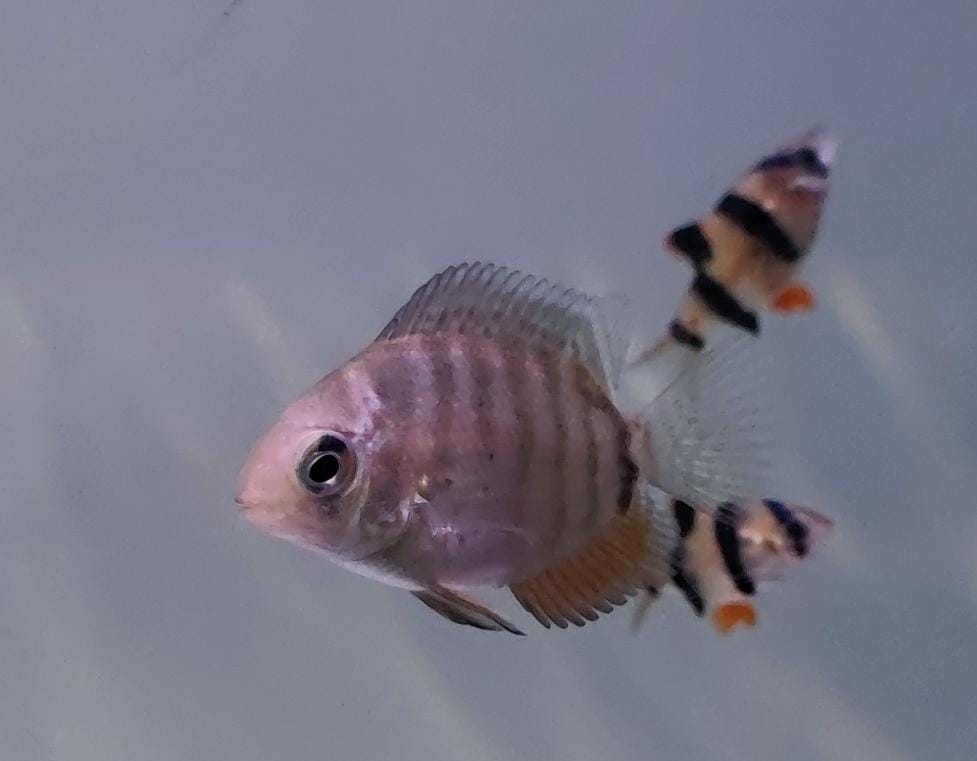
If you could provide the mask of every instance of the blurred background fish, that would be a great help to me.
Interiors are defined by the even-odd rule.
[[[809,310],[815,305],[812,290],[795,278],[814,241],[829,188],[829,179],[837,149],[837,140],[822,128],[813,128],[761,159],[701,219],[670,231],[663,242],[666,250],[689,263],[696,275],[680,303],[659,349],[674,341],[696,350],[703,348],[710,327],[720,320],[752,334],[759,333],[758,309],[785,314]]]
[[[768,499],[739,504],[725,502],[715,510],[692,506],[680,499],[667,498],[679,533],[670,560],[673,589],[680,592],[697,616],[709,615],[716,630],[725,634],[739,625],[756,626],[757,614],[752,601],[759,584],[779,579],[788,567],[807,557],[812,550],[833,529],[832,521],[817,511]],[[635,628],[639,626],[654,595],[649,594],[636,609]]]
[[[241,472],[237,500],[248,520],[268,533],[324,553],[354,571],[406,589],[446,619],[480,628],[521,633],[514,625],[467,593],[473,588],[505,585],[542,626],[584,625],[641,590],[655,597],[670,581],[683,591],[698,613],[714,608],[717,627],[725,632],[740,620],[741,599],[754,594],[754,580],[771,578],[786,556],[807,555],[808,515],[782,506],[776,511],[721,504],[715,517],[694,521],[685,500],[697,502],[714,495],[734,496],[739,460],[724,454],[752,446],[753,420],[734,418],[739,409],[695,403],[744,380],[722,376],[713,352],[691,356],[663,389],[619,401],[620,378],[633,370],[624,358],[631,341],[622,298],[598,298],[503,267],[477,263],[448,268],[421,286],[370,345],[295,401],[255,444]],[[645,485],[668,489],[675,501],[651,499]]]

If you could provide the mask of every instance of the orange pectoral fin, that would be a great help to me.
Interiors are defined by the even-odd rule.
[[[720,605],[713,613],[712,617],[714,626],[719,633],[726,634],[741,624],[750,627],[755,627],[757,619],[756,612],[751,604],[741,601]]]
[[[597,618],[599,613],[610,613],[615,605],[621,605],[640,589],[648,590],[652,597],[667,581],[666,566],[657,534],[646,515],[633,507],[628,513],[615,516],[604,533],[575,554],[531,578],[510,586],[512,593],[524,608],[548,629],[552,624],[565,629],[569,623],[580,626]]]
[[[775,312],[786,314],[811,311],[815,304],[815,298],[812,292],[801,283],[793,282],[776,295],[772,307]]]

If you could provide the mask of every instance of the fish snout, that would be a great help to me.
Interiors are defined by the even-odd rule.
[[[256,483],[254,479],[246,479],[242,478],[234,495],[234,501],[237,506],[241,508],[241,512],[248,516],[260,511],[262,505],[265,501],[262,497],[263,493],[260,483]]]
[[[257,483],[251,469],[245,468],[239,475],[237,487],[234,496],[234,501],[245,515],[250,510],[256,507],[260,501],[260,484]]]
[[[255,510],[255,501],[252,496],[248,494],[245,490],[238,490],[233,499],[239,510],[239,514],[248,520],[252,520]]]

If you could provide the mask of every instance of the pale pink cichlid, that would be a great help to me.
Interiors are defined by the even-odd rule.
[[[293,402],[253,446],[240,475],[236,499],[248,520],[265,532],[321,552],[348,569],[407,590],[447,619],[480,628],[522,633],[512,624],[469,594],[475,588],[509,586],[519,602],[545,626],[583,625],[642,590],[654,596],[667,587],[679,590],[700,616],[709,610],[720,632],[755,618],[748,602],[758,581],[774,578],[788,563],[805,556],[830,523],[818,514],[775,502],[750,501],[749,475],[735,454],[751,447],[752,422],[721,400],[736,379],[724,377],[712,351],[687,355],[666,387],[652,392],[629,380],[649,366],[625,361],[629,342],[617,300],[597,298],[502,267],[477,262],[448,268],[420,287],[372,343]],[[654,497],[659,488],[672,498]]]

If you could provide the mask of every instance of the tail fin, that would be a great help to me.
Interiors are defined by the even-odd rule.
[[[717,504],[726,500],[739,501],[778,491],[773,481],[769,453],[772,449],[760,399],[764,362],[751,338],[732,334],[695,353],[673,344],[649,358],[640,358],[626,368],[621,378],[621,398],[636,428],[637,454],[645,478],[658,489],[691,504]]]

